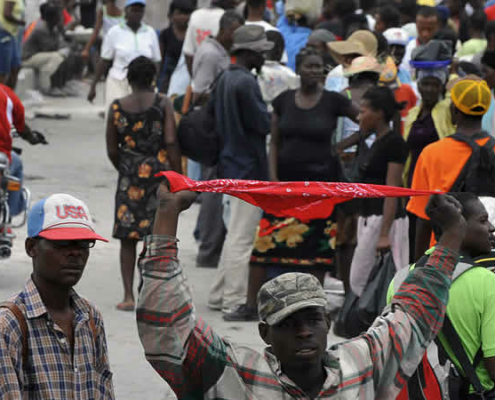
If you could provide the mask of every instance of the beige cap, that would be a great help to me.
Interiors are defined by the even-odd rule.
[[[365,56],[356,57],[352,62],[350,66],[344,69],[344,76],[348,77],[365,72],[374,72],[378,74],[382,73],[383,68],[374,57]]]

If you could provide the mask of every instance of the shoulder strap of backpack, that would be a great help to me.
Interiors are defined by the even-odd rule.
[[[455,356],[461,365],[461,366],[466,377],[477,393],[481,394],[485,392],[485,390],[478,377],[475,369],[483,357],[481,346],[476,354],[472,364],[471,363],[458,335],[454,328],[450,319],[446,314],[442,331],[452,350]],[[447,354],[445,349],[441,341],[437,339],[437,344],[442,349],[445,354]]]
[[[452,135],[451,134],[450,138],[465,143],[471,147],[472,153],[468,160],[466,162],[458,176],[450,189],[451,192],[457,192],[461,191],[466,181],[468,173],[472,170],[472,160],[476,157],[476,153],[479,153],[479,147],[472,138],[467,137],[458,133],[456,133]]]
[[[28,328],[26,320],[23,313],[17,305],[12,302],[6,301],[0,303],[0,308],[6,308],[10,310],[17,320],[20,326],[22,334],[22,353],[23,365],[27,365],[28,359]]]
[[[490,254],[479,256],[474,259],[475,264],[482,267],[487,268],[493,268],[495,265],[495,253],[490,253]]]
[[[459,362],[466,377],[477,393],[483,393],[485,390],[478,377],[475,370],[477,366],[481,361],[483,357],[481,346],[475,355],[473,363],[469,360],[468,356],[463,346],[460,338],[447,314],[446,313],[442,330],[445,338],[448,342],[455,356]],[[475,267],[478,267],[472,259],[468,257],[464,257],[462,261],[455,268],[452,278],[452,282],[453,282],[469,270]],[[444,354],[448,359],[448,355],[445,348],[440,340],[436,340],[437,344]]]
[[[81,298],[88,308],[89,316],[89,325],[93,336],[94,342],[96,345],[98,336],[96,325],[95,322],[93,315],[92,308],[89,302],[85,299]]]
[[[449,137],[453,139],[465,143],[471,147],[472,151],[471,155],[463,167],[459,175],[452,186],[450,190],[452,192],[456,192],[461,191],[465,183],[468,173],[473,170],[473,164],[474,160],[480,159],[479,155],[481,148],[475,141],[481,139],[488,137],[490,138],[483,147],[489,144],[493,147],[495,146],[495,141],[485,132],[480,132],[470,137],[469,137],[456,133]]]
[[[186,114],[195,109],[203,100],[204,96],[208,94],[212,95],[213,92],[216,88],[218,82],[223,75],[225,71],[224,69],[223,71],[221,71],[204,91],[200,93],[196,100],[192,103],[189,106],[185,114]],[[230,65],[229,67],[226,69],[230,69]]]

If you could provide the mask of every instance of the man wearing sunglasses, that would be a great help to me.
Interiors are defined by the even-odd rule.
[[[94,247],[96,240],[108,241],[95,233],[89,210],[83,202],[67,194],[55,194],[34,204],[28,219],[28,237],[25,244],[26,252],[33,262],[33,272],[20,293],[12,298],[10,302],[2,303],[0,313],[0,397],[52,399],[113,399],[114,395],[105,334],[101,313],[91,304],[77,294],[73,288],[81,278],[89,256],[90,248]]]

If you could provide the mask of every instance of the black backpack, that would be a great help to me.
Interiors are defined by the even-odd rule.
[[[191,105],[187,113],[182,116],[177,128],[177,135],[182,155],[203,165],[211,167],[217,165],[221,146],[221,141],[216,129],[215,92],[216,86],[224,71],[221,71],[218,75],[205,91],[201,94],[196,102]],[[201,105],[200,104],[205,94],[210,92],[210,96],[206,103]]]
[[[495,139],[490,136],[485,132],[480,132],[471,137],[467,137],[458,133],[454,134],[450,138],[467,144],[472,148],[472,153],[450,190],[452,192],[469,192],[481,196],[495,196],[495,155],[494,151],[495,143]],[[489,138],[487,142],[482,146],[478,145],[475,140]]]

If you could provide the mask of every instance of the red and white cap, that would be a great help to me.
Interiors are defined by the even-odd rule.
[[[87,205],[82,201],[68,194],[54,194],[38,202],[32,207],[28,219],[28,237],[42,237],[49,240],[98,240],[108,242],[108,240],[99,235],[95,232],[91,216]]]

